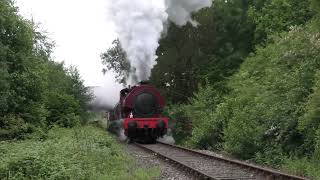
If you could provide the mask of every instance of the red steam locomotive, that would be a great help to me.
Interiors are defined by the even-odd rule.
[[[160,94],[158,90],[154,87],[144,82],[142,82],[137,85],[130,88],[126,88],[120,91],[120,100],[113,110],[109,112],[109,118],[110,124],[109,129],[114,132],[122,133],[126,136],[131,140],[136,141],[141,141],[147,143],[154,143],[156,139],[165,135],[167,131],[168,125],[168,117],[162,117],[163,109],[165,105],[165,100]],[[122,129],[125,131],[118,131]]]

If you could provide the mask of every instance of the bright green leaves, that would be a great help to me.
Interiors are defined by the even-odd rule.
[[[277,43],[269,45],[265,48],[258,50],[256,55],[248,59],[242,66],[239,72],[231,80],[230,87],[235,90],[231,95],[227,103],[231,103],[232,111],[226,131],[225,132],[225,147],[230,151],[246,157],[247,152],[252,152],[251,156],[258,151],[268,143],[275,142],[281,146],[284,152],[289,153],[303,144],[303,140],[300,133],[297,129],[298,120],[304,110],[306,99],[309,95],[314,84],[317,69],[320,68],[320,58],[319,54],[320,48],[311,40],[315,32],[300,28],[292,31],[282,37],[275,40]],[[242,145],[240,148],[233,145],[237,142]]]
[[[313,17],[313,13],[311,10],[309,1],[291,0],[272,0],[269,2],[265,2],[265,5],[261,8],[250,7],[249,16],[252,19],[256,26],[255,31],[255,44],[263,43],[267,40],[268,36],[278,33],[288,31],[291,27],[304,24]]]

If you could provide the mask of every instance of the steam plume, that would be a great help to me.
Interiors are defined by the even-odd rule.
[[[156,63],[155,59],[157,58],[156,53],[156,49],[160,46],[158,42],[164,29],[164,25],[169,20],[179,26],[183,26],[189,22],[195,26],[197,25],[196,21],[192,20],[191,16],[192,12],[195,12],[205,7],[211,6],[213,0],[116,0],[108,5],[109,19],[113,21],[122,47],[125,51],[132,67],[132,73],[130,79],[138,81],[147,80],[150,76],[151,70]]]
[[[93,100],[90,102],[89,107],[91,110],[96,111],[104,111],[113,109],[116,103],[118,102],[119,98],[119,93],[117,93],[121,90],[122,86],[110,88],[108,87],[101,87],[97,86],[95,87],[90,87],[90,94],[91,92],[94,96]],[[110,96],[111,93],[114,96]]]
[[[187,22],[190,22],[193,26],[197,26],[199,24],[194,20],[192,19],[191,14],[198,11],[203,8],[212,6],[212,0],[166,0],[167,10],[167,12],[169,16],[169,20],[179,26],[183,26],[187,24]]]

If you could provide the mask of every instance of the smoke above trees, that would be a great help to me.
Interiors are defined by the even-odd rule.
[[[195,26],[199,24],[191,18],[191,14],[201,9],[212,5],[212,0],[187,0],[189,1],[181,0],[118,0],[108,5],[108,17],[115,25],[116,30],[122,48],[125,52],[130,65],[130,71],[128,79],[128,84],[135,84],[136,82],[149,79],[151,72],[151,70],[156,63],[156,51],[159,45],[159,41],[169,21],[179,26],[185,26],[188,22]]]

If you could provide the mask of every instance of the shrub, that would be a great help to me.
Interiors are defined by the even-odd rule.
[[[49,131],[45,140],[31,139],[23,141],[12,141],[14,142],[4,141],[0,142],[0,179],[88,179],[149,179],[156,176],[160,173],[157,169],[143,170],[135,167],[134,161],[127,156],[120,145],[115,142],[106,132],[100,129],[92,127],[78,127],[71,129],[64,129],[56,127]]]
[[[25,133],[29,132],[30,130],[30,125],[25,122],[22,118],[12,115],[6,115],[8,116],[0,117],[0,123],[1,127],[0,132],[0,140],[8,139],[12,139],[17,138],[15,139],[20,139],[24,138]]]
[[[175,106],[172,109],[173,114],[172,119],[174,119],[176,123],[175,124],[174,135],[176,142],[181,144],[185,144],[192,147],[201,148],[207,148],[218,149],[222,138],[223,123],[220,119],[214,118],[214,111],[218,106],[218,105],[223,99],[223,93],[213,87],[209,85],[204,86],[200,86],[198,92],[194,94],[194,97],[189,99],[190,104],[186,105]]]
[[[184,106],[174,105],[176,106],[172,106],[165,110],[169,111],[169,113],[167,113],[169,120],[169,125],[171,129],[172,127],[172,134],[174,138],[176,143],[180,144],[184,144],[187,140],[191,138],[192,128],[192,123],[189,117],[187,117],[185,110],[183,107]]]
[[[274,39],[274,43],[269,44],[266,48],[260,48],[256,54],[246,60],[237,74],[230,80],[230,87],[233,91],[226,102],[231,109],[230,112],[227,126],[224,132],[224,146],[227,151],[238,155],[244,158],[253,157],[256,152],[262,151],[264,147],[275,143],[281,146],[281,150],[286,154],[297,153],[304,140],[302,135],[297,128],[299,117],[303,114],[307,99],[312,92],[312,88],[315,84],[315,80],[317,69],[320,68],[319,43],[319,34],[311,30],[310,25],[305,28],[297,27],[288,33],[284,33],[281,37]]]
[[[303,116],[300,117],[299,122],[299,127],[298,127],[301,132],[305,137],[305,141],[303,146],[304,152],[304,153],[308,154],[312,154],[315,151],[317,143],[316,144],[317,138],[317,131],[320,130],[320,108],[319,110],[320,104],[320,74],[318,71],[317,75],[315,87],[313,89],[313,93],[308,97],[308,101],[305,108],[305,112]]]

